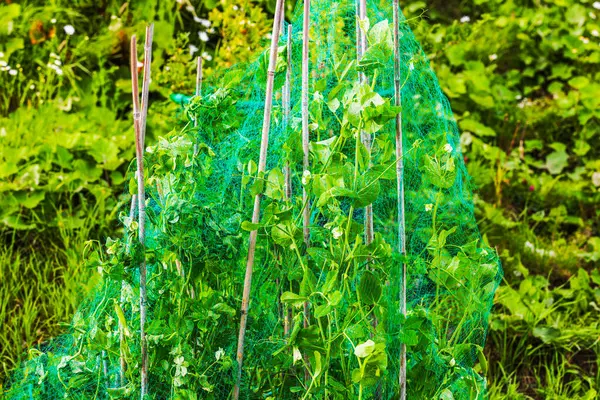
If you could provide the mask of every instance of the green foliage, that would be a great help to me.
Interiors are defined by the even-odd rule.
[[[406,22],[402,23],[403,76],[405,80],[403,108],[394,106],[389,89],[393,81],[390,36],[391,7],[369,2],[373,23],[361,22],[374,49],[360,65],[347,55],[355,49],[354,1],[339,1],[333,9],[316,5],[314,41],[332,45],[311,52],[310,168],[305,171],[297,148],[300,90],[292,85],[292,112],[288,121],[277,96],[273,118],[267,171],[258,171],[256,164],[263,114],[265,65],[263,57],[204,86],[202,95],[183,102],[183,115],[189,118],[151,146],[144,157],[147,219],[145,247],[137,245],[136,215],[120,214],[127,233],[122,240],[108,240],[105,249],[87,256],[88,264],[103,276],[100,286],[79,309],[68,333],[47,344],[42,353],[32,354],[10,380],[8,397],[29,391],[36,397],[92,398],[99,393],[121,399],[139,395],[140,338],[136,328],[140,321],[137,265],[145,258],[149,270],[147,341],[150,353],[151,394],[159,398],[226,398],[233,387],[240,300],[247,254],[247,231],[255,231],[259,238],[251,296],[242,389],[245,398],[392,398],[397,395],[401,344],[407,345],[409,398],[484,399],[486,383],[478,371],[487,369],[482,349],[491,301],[499,279],[498,258],[477,233],[464,167],[457,146],[456,126],[447,124],[452,115]],[[399,111],[403,113],[405,176],[408,255],[398,255],[395,136],[394,121]],[[400,267],[404,262],[408,267],[407,316],[399,310]],[[364,240],[364,206],[373,205],[376,222],[373,242]],[[248,222],[255,195],[264,199],[259,224]],[[301,215],[307,206],[310,214],[310,247],[303,241]],[[287,199],[283,166],[289,163],[293,192]],[[280,92],[287,66],[280,64],[275,77],[275,89]],[[294,40],[291,57],[294,65],[300,65],[300,41]],[[363,134],[374,135],[370,150],[360,141]],[[297,15],[293,26],[297,33],[302,19]],[[358,81],[360,70],[369,80]],[[297,68],[291,70],[294,80],[299,76]],[[304,202],[302,188],[311,201]]]
[[[429,19],[414,24],[416,34],[424,45],[441,84],[450,100],[462,131],[461,143],[468,169],[478,190],[476,208],[481,227],[490,243],[499,249],[506,274],[506,286],[502,287],[497,300],[498,305],[492,321],[487,353],[491,359],[489,378],[492,398],[597,398],[599,377],[596,362],[599,349],[589,337],[598,336],[597,298],[592,294],[598,289],[592,278],[589,289],[579,283],[583,276],[596,276],[600,231],[598,222],[600,198],[600,147],[594,144],[600,131],[600,115],[598,111],[600,49],[598,45],[600,12],[595,2],[574,0],[537,2],[487,0],[466,2],[446,1],[410,2],[404,9],[416,17],[426,8]],[[570,301],[588,296],[575,307]]]

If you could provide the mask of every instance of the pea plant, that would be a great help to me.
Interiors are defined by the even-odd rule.
[[[143,153],[146,225],[144,243],[140,243],[140,228],[135,208],[119,214],[127,233],[121,240],[109,239],[103,251],[90,243],[87,263],[104,277],[92,300],[84,303],[75,317],[69,334],[55,340],[42,352],[34,353],[11,387],[16,393],[27,385],[36,395],[81,398],[132,398],[225,399],[235,395],[234,386],[248,399],[383,399],[398,396],[402,345],[407,351],[406,385],[408,398],[484,399],[487,362],[480,347],[486,331],[488,306],[498,281],[496,257],[472,228],[460,154],[444,131],[419,136],[412,121],[405,122],[406,139],[402,158],[406,166],[407,255],[398,253],[396,184],[398,160],[394,124],[399,113],[418,119],[436,119],[434,110],[417,107],[421,97],[411,96],[400,107],[389,94],[394,36],[387,19],[371,25],[366,17],[359,24],[368,46],[360,59],[339,55],[312,82],[304,127],[309,129],[307,161],[300,145],[299,104],[289,108],[284,100],[273,108],[274,156],[257,165],[258,123],[262,108],[255,105],[251,83],[246,88],[239,83],[271,76],[261,61],[247,76],[233,70],[217,85],[206,87],[183,108],[189,118]],[[273,62],[275,87],[290,101],[289,74],[295,45],[288,35],[288,45],[272,52],[289,63]],[[244,306],[245,278],[242,274],[251,246],[256,247],[256,274],[248,302]],[[404,69],[404,86],[425,76],[426,60],[414,56]],[[236,341],[241,318],[247,322],[244,365]],[[148,353],[147,387],[141,391],[142,346]],[[147,267],[146,302],[140,302],[140,265]],[[399,307],[400,286],[408,287],[406,316]],[[366,235],[366,210],[369,206],[373,214],[373,235]],[[139,193],[136,177],[130,177],[130,195]],[[136,333],[144,306],[144,336]],[[250,212],[258,197],[260,217]],[[248,231],[259,239],[246,246]],[[406,283],[400,269],[407,265]]]

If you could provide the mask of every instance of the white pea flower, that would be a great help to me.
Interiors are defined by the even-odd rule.
[[[497,54],[491,54],[489,57],[489,58],[491,61],[495,61],[497,58]]]
[[[454,358],[452,358],[450,362],[450,366],[453,367],[456,365],[456,362]]]
[[[460,20],[461,23],[465,23],[470,22],[470,17],[468,16],[463,16]]]
[[[414,64],[412,61],[409,65],[409,71],[413,71],[415,68]]]
[[[31,89],[29,90],[34,90],[35,89],[35,85],[33,84],[31,84],[29,88]]]
[[[307,185],[308,183],[309,178],[310,180],[311,175],[310,171],[306,170],[303,172],[302,179],[302,183],[303,185]]]
[[[343,230],[340,227],[336,227],[332,229],[332,233],[335,240],[339,239],[343,234]]]
[[[239,10],[239,6],[235,5],[233,5],[233,10],[238,11]]]
[[[6,61],[0,61],[0,67],[7,67],[8,65]]]
[[[224,350],[221,348],[219,348],[215,353],[215,357],[218,362],[225,354]]]
[[[18,71],[14,69],[10,69],[9,72],[10,75],[12,76],[16,76],[18,73]]]
[[[51,21],[52,24],[55,24],[57,22],[56,18],[52,18]]]
[[[451,145],[447,143],[447,144],[444,145],[444,150],[446,153],[450,153],[454,150],[453,149]]]
[[[206,32],[200,31],[202,32],[198,32],[199,37],[201,41],[206,42],[210,41],[209,40],[209,38]]]
[[[62,62],[58,59],[57,58],[54,62],[55,65],[60,66],[62,65]]]
[[[207,52],[203,52],[202,54],[202,58],[208,61],[211,61],[212,60],[212,56]]]
[[[600,10],[600,1],[597,1],[592,4],[592,5],[595,9]]]
[[[200,49],[198,47],[194,45],[190,45],[189,48],[191,57],[192,56]]]
[[[302,360],[302,355],[298,347],[294,346],[293,349],[293,364],[295,365],[296,362]]]
[[[426,212],[430,212],[433,208],[433,204],[430,203],[425,205],[425,210]]]
[[[71,25],[65,25],[64,28],[65,33],[70,36],[74,34],[75,32],[75,28]]]
[[[375,343],[371,340],[370,339],[365,342],[358,345],[356,347],[354,351],[355,355],[360,358],[364,358],[368,356],[373,352],[375,347]]]
[[[595,29],[591,31],[591,35],[595,37],[596,37],[600,36],[600,34],[598,30]]]

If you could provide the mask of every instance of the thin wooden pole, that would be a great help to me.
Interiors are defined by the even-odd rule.
[[[142,92],[142,99],[141,103],[142,109],[141,121],[142,121],[141,127],[142,147],[144,148],[146,132],[146,123],[149,101],[149,88],[151,80],[151,65],[152,53],[153,31],[154,26],[151,24],[146,27],[146,33],[144,51],[144,68]]]
[[[367,18],[366,5],[366,0],[357,0],[356,4],[357,6],[357,32],[358,30],[357,39],[357,60],[360,61],[367,49],[366,32],[362,32],[358,24],[360,20],[363,20]],[[365,242],[368,246],[374,239],[373,219],[373,207],[371,203],[365,207],[364,224],[364,232]],[[370,155],[371,149],[371,144],[372,140],[371,135],[363,131],[360,131],[361,140],[367,151]],[[367,82],[367,79],[363,73],[359,73],[359,79],[361,83]]]
[[[303,21],[303,34],[302,65],[302,101],[301,105],[302,111],[302,136],[303,158],[303,174],[309,171],[309,111],[308,107],[309,87],[309,40],[310,18],[310,0],[304,0]],[[304,242],[307,248],[310,246],[310,202],[306,188],[303,185],[303,230]],[[304,328],[308,328],[310,316],[309,303],[305,301],[303,307],[304,318],[303,323]],[[305,372],[305,380],[308,380],[310,376],[307,365]],[[307,355],[304,362],[308,365],[309,361]]]
[[[302,65],[302,136],[303,158],[303,169],[305,173],[309,170],[309,112],[308,108],[309,84],[309,40],[310,18],[310,0],[304,0],[303,30]],[[303,226],[304,242],[308,245],[310,242],[310,231],[309,227],[310,219],[310,206],[307,192],[305,188],[303,190]]]
[[[402,114],[400,111],[396,117],[395,125],[396,133],[395,135],[396,149],[397,194],[398,210],[398,244],[400,255],[406,255],[405,214],[404,202],[403,165],[403,143],[402,120]],[[393,27],[394,31],[393,35],[394,49],[394,74],[395,104],[401,107],[401,87],[400,56],[399,29],[399,4],[398,0],[393,0]],[[400,387],[400,400],[406,400],[406,369],[407,365],[406,348],[406,343],[401,343],[399,383]],[[406,302],[406,265],[403,261],[401,268],[401,281],[399,291],[399,301],[400,311],[403,316],[407,315]]]
[[[203,74],[203,62],[202,57],[197,57],[196,81],[196,83],[195,96],[200,97],[202,92]],[[194,126],[197,127],[198,125],[198,117],[196,117],[194,121]]]
[[[132,85],[133,115],[134,129],[138,129],[136,127],[139,116],[139,88],[137,64],[138,64],[137,51],[137,39],[135,35],[132,35],[130,45],[130,66]],[[120,362],[119,381],[121,387],[125,385],[125,377],[126,363],[122,345],[124,341],[124,327],[119,319],[119,326],[120,354]],[[137,196],[133,194],[131,201],[129,217],[133,219],[136,207]],[[122,281],[121,289],[120,304],[122,308],[124,301],[125,281]],[[129,251],[130,246],[128,241],[127,246],[127,251]],[[138,174],[136,170],[136,178]]]
[[[283,12],[284,0],[277,0],[271,40],[270,54],[266,87],[266,91],[263,122],[258,170],[259,174],[265,171],[271,118],[273,91],[274,78],[277,56],[278,42],[281,20],[281,13]],[[243,365],[244,351],[244,344],[250,295],[257,236],[257,230],[250,231],[248,254],[242,299],[240,325],[237,350],[237,378],[233,393],[233,400],[238,400],[240,391]],[[261,193],[255,194],[252,218],[252,224],[258,224],[260,219],[260,213]]]
[[[138,201],[138,221],[139,229],[138,233],[140,245],[145,253],[145,198],[144,175],[143,157],[144,149],[144,139],[148,106],[150,75],[152,42],[153,36],[153,23],[146,28],[145,48],[144,71],[144,79],[142,93],[142,109],[140,113],[137,79],[137,59],[134,67],[133,53],[136,47],[133,47],[131,64],[132,70],[132,92],[134,108],[134,123],[136,152],[138,191],[137,195]],[[147,274],[145,256],[140,265],[140,334],[141,356],[141,398],[143,399],[148,392],[148,359],[145,326],[147,310],[146,276]]]
[[[292,24],[288,25],[287,38],[287,62],[286,79],[283,91],[284,133],[286,131],[289,123],[289,119],[291,104],[291,75],[292,61],[291,54],[292,48],[291,44],[292,28]],[[290,201],[292,197],[292,188],[290,164],[288,159],[284,168],[284,189],[286,201]],[[284,334],[287,338],[290,332],[291,318],[291,310],[288,305],[285,305],[284,310]]]

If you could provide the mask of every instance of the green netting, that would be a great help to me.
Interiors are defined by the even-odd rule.
[[[281,36],[266,173],[257,172],[269,53],[261,54],[255,63],[238,66],[213,79],[185,106],[183,122],[146,152],[147,238],[145,251],[137,244],[136,213],[125,209],[120,215],[128,233],[121,240],[109,240],[103,250],[89,255],[89,264],[103,275],[102,283],[79,308],[67,333],[34,350],[6,384],[6,399],[111,398],[139,398],[140,382],[139,296],[138,263],[145,256],[148,267],[148,321],[146,327],[150,359],[149,397],[159,399],[229,399],[236,380],[236,352],[249,231],[259,229],[250,302],[240,398],[249,399],[398,399],[401,343],[407,346],[407,398],[412,399],[477,399],[485,397],[485,359],[482,352],[493,295],[502,274],[496,253],[481,239],[473,213],[473,198],[451,109],[408,23],[401,16],[400,37],[406,238],[407,256],[399,255],[395,142],[394,73],[391,23],[393,10],[389,0],[367,0],[369,50],[356,64],[356,3],[348,0],[316,0],[311,4],[310,59],[310,169],[303,171],[301,136],[301,87],[302,3],[292,18],[290,116],[284,113],[287,23]],[[310,248],[302,242],[302,187],[310,199]],[[374,241],[368,245],[364,238],[364,207],[373,203]],[[400,313],[401,264],[407,263],[407,317]],[[257,226],[250,224],[254,195],[262,193],[261,221]],[[370,154],[360,140],[361,130],[374,136]],[[286,198],[285,166],[291,171],[291,198]],[[359,84],[358,70],[363,71],[368,82]],[[309,318],[302,321],[306,304]]]

